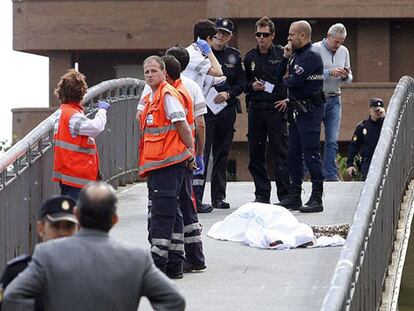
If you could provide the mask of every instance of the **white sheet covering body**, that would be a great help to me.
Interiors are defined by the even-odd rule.
[[[215,223],[209,231],[207,235],[212,238],[220,240],[225,240],[237,242],[242,242],[254,247],[276,249],[286,249],[293,248],[310,243],[313,247],[322,246],[334,246],[343,245],[345,240],[339,236],[327,237],[323,237],[323,243],[318,243],[310,226],[303,223],[299,223],[295,216],[288,210],[280,206],[268,204],[251,202],[243,205],[223,220]]]

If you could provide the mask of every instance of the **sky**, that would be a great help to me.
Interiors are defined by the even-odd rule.
[[[48,107],[48,78],[49,80],[48,66],[49,62],[47,57],[39,56],[31,54],[13,51],[12,46],[12,0],[0,0],[0,61],[1,65],[0,84],[1,92],[0,115],[0,141],[8,140],[10,143],[12,135],[12,116],[11,109],[15,108],[32,107]],[[36,74],[35,78],[31,78],[34,72]]]

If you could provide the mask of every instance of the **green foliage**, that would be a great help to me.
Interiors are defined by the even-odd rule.
[[[354,163],[354,165],[356,169],[356,174],[354,177],[350,177],[347,172],[347,167],[346,163],[347,161],[347,157],[343,156],[342,156],[338,154],[336,159],[338,167],[339,178],[342,180],[347,181],[361,181],[362,176],[359,170],[360,165],[357,163],[360,163],[361,159],[361,158],[358,154],[356,157]]]

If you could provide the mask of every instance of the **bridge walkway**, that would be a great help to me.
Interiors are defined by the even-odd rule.
[[[227,188],[227,200],[231,205],[231,210],[214,210],[211,214],[199,214],[199,220],[203,227],[203,239],[207,269],[199,273],[185,274],[183,279],[176,282],[187,298],[187,310],[194,311],[236,310],[240,311],[265,310],[320,310],[325,295],[328,289],[342,247],[333,247],[310,249],[297,249],[281,251],[257,249],[233,242],[219,241],[207,237],[207,232],[214,223],[223,219],[241,205],[254,199],[254,186],[252,182],[230,182]],[[120,221],[110,233],[114,236],[128,242],[148,248],[146,225],[147,220],[147,189],[145,183],[139,183],[119,190],[120,208],[119,206]],[[324,204],[326,209],[323,213],[305,214],[294,212],[299,221],[312,225],[323,225],[345,223],[351,224],[363,184],[362,182],[335,182],[325,184]],[[311,184],[304,182],[305,200],[310,196]],[[144,299],[141,303],[140,310],[151,310],[148,301]],[[206,189],[206,201],[211,188],[208,182]],[[276,202],[277,198],[273,189],[272,202]]]

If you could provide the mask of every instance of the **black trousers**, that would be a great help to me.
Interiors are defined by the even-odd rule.
[[[197,213],[193,199],[193,191],[192,187],[193,175],[193,170],[185,169],[184,184],[181,190],[179,198],[181,213],[182,211],[184,226],[184,245],[186,261],[194,265],[203,265],[205,262],[205,258],[203,252],[203,246],[201,236],[201,226],[198,221]]]
[[[196,198],[196,203],[198,207],[201,205],[203,197],[208,166],[210,154],[212,151],[213,161],[213,167],[211,177],[211,202],[213,203],[226,198],[226,173],[228,157],[235,131],[234,126],[236,119],[236,111],[234,106],[228,106],[215,116],[210,110],[205,116],[206,130],[206,139],[204,153],[205,173],[202,175],[194,175],[193,187]]]
[[[80,193],[80,191],[83,189],[71,186],[61,183],[59,183],[59,186],[61,190],[61,195],[64,196],[68,196],[72,198],[76,201],[78,200]]]
[[[151,248],[151,253],[155,264],[159,269],[165,273],[177,273],[181,271],[184,258],[183,218],[178,199],[182,188],[184,184],[184,178],[186,169],[183,164],[176,164],[167,167],[151,171],[148,178],[149,214],[149,221],[148,225]]]
[[[262,202],[270,203],[271,187],[271,181],[268,174],[266,163],[266,143],[268,139],[274,167],[275,182],[277,189],[277,194],[280,202],[288,193],[289,179],[286,157],[288,146],[287,122],[283,113],[280,112],[275,109],[260,110],[254,109],[250,109],[248,115],[248,129],[249,163],[249,170],[254,180],[255,188],[255,193],[256,199]]]
[[[303,163],[304,161],[310,173],[312,182],[323,182],[324,178],[322,170],[322,165],[320,153],[320,136],[321,124],[324,113],[324,104],[316,105],[315,109],[304,114],[300,114],[296,119],[296,122],[292,122],[289,126],[289,139],[288,162],[288,167],[292,183],[296,185],[301,185],[303,177]]]

